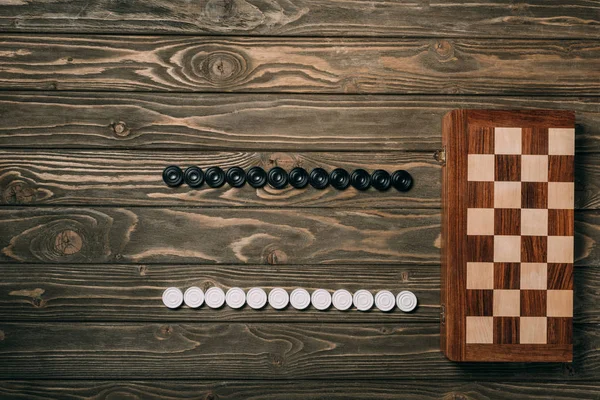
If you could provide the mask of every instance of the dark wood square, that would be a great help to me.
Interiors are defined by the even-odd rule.
[[[521,296],[520,301],[521,316],[546,316],[547,296],[547,290],[521,290],[520,295]]]
[[[519,343],[519,317],[493,317],[493,340],[494,344],[515,344]]]
[[[477,182],[469,181],[467,185],[468,187],[468,193],[467,208],[494,208],[494,182]]]
[[[547,273],[547,286],[548,290],[573,290],[573,264],[567,263],[549,263]]]
[[[544,155],[548,154],[548,128],[528,127],[530,128],[522,128],[522,154],[529,154]]]
[[[547,258],[547,236],[521,236],[521,262],[533,262],[537,263],[546,262]]]
[[[521,181],[521,155],[495,155],[495,181]]]
[[[493,316],[493,290],[472,290],[468,289],[466,292],[466,316]]]
[[[468,149],[468,154],[494,154],[494,127],[469,126]]]
[[[574,156],[562,155],[550,155],[548,158],[548,180],[551,182],[574,182]]]
[[[549,209],[548,212],[548,234],[551,236],[574,236],[574,210],[570,209]]]
[[[494,235],[521,235],[521,209],[495,209],[494,212],[495,213],[494,220]]]
[[[522,182],[521,197],[522,197],[521,204],[521,208],[540,208],[545,209],[548,205],[548,186],[547,182]]]
[[[573,321],[571,317],[548,317],[547,324],[547,344],[572,344],[573,328]]]
[[[469,262],[493,262],[494,244],[493,240],[493,236],[468,235],[467,238],[467,257]]]
[[[494,289],[520,289],[520,263],[494,263]]]

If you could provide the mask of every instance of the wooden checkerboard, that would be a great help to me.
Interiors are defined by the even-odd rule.
[[[574,114],[566,111],[506,111],[458,110],[445,115],[443,136],[446,158],[443,177],[442,324],[442,348],[450,359],[462,361],[570,361],[572,357],[573,270],[574,242]]]

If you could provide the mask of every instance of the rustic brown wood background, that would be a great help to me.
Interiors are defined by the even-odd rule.
[[[530,398],[600,398],[600,44],[600,2],[596,0],[487,0],[467,2],[312,0],[7,0],[0,4],[0,398],[146,398],[253,399]],[[458,364],[447,361],[439,350],[440,166],[431,156],[440,145],[442,115],[454,108],[542,108],[575,110],[577,116],[575,361],[571,364]],[[413,290],[421,302],[416,313],[284,311],[166,310],[159,299],[166,286],[241,286]],[[161,182],[161,171],[166,165],[283,166],[409,169],[417,183],[409,194],[325,190],[169,189]]]

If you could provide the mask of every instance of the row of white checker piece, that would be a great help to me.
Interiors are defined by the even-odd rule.
[[[375,305],[380,311],[389,312],[396,306],[404,312],[411,312],[417,307],[417,297],[411,291],[402,291],[396,296],[388,290],[380,290],[374,296],[370,291],[363,289],[356,291],[353,295],[348,290],[342,289],[337,290],[332,294],[326,289],[317,289],[310,294],[307,290],[300,288],[295,289],[289,294],[284,288],[274,288],[270,290],[268,295],[262,288],[255,287],[250,289],[245,293],[243,289],[236,287],[231,288],[225,293],[220,287],[212,287],[204,291],[198,287],[194,286],[189,288],[183,293],[179,288],[173,287],[168,288],[163,292],[162,299],[165,306],[172,309],[179,308],[183,303],[190,308],[199,308],[205,303],[209,308],[218,309],[226,303],[232,309],[242,308],[246,303],[251,308],[256,310],[261,309],[268,303],[273,309],[282,310],[290,304],[296,309],[304,310],[311,304],[316,309],[321,311],[326,310],[332,305],[338,310],[343,311],[350,309],[353,305],[358,311],[368,311]]]

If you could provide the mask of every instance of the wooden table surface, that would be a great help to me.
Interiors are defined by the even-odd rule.
[[[463,2],[314,0],[148,0],[137,2],[97,0],[10,0],[0,5],[0,398],[39,399],[43,398],[374,399],[600,398],[600,45],[600,2],[548,0]],[[576,111],[576,162],[574,363],[458,364],[446,360],[439,350],[440,164],[431,157],[441,143],[441,116],[454,108],[527,109],[567,109]],[[165,309],[160,298],[166,286],[324,288],[413,290],[421,303],[415,313],[283,311]],[[167,165],[242,166],[409,170],[415,178],[415,187],[407,194],[306,189],[169,189],[161,180],[162,169]]]

